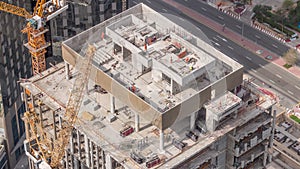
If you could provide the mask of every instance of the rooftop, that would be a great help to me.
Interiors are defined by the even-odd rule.
[[[164,131],[166,138],[166,153],[162,153],[159,149],[159,130],[148,121],[141,116],[140,123],[141,130],[126,137],[121,137],[119,133],[125,126],[134,126],[134,112],[127,106],[116,99],[116,107],[117,113],[112,115],[116,116],[116,120],[112,122],[108,121],[111,115],[110,111],[110,94],[104,92],[100,93],[94,89],[94,82],[90,81],[88,88],[88,95],[85,94],[83,99],[75,128],[88,136],[91,140],[105,149],[110,151],[113,157],[117,160],[130,168],[140,167],[145,168],[145,163],[140,166],[129,158],[130,151],[136,151],[141,156],[146,158],[158,154],[161,159],[167,160],[161,168],[178,165],[187,158],[194,154],[208,151],[213,152],[207,148],[213,142],[236,127],[242,125],[253,117],[258,115],[263,111],[253,106],[249,107],[245,110],[239,112],[236,119],[231,119],[227,121],[216,131],[212,133],[199,133],[199,141],[195,142],[185,137],[176,131],[169,128]],[[55,110],[63,114],[65,110],[65,106],[72,86],[73,80],[66,80],[65,75],[64,63],[60,63],[44,72],[44,77],[34,76],[27,82],[22,83],[23,86],[30,90],[33,95],[51,108],[50,110],[43,113],[45,118],[44,125],[49,127],[47,132],[52,133],[53,128],[46,121],[52,121],[52,114],[51,109]],[[171,144],[173,137],[187,143],[187,148],[181,151]],[[267,96],[260,105],[261,108],[266,109],[275,102]],[[90,121],[84,118],[84,112],[87,112],[94,117]],[[78,72],[74,69],[71,69],[71,74],[75,79]]]
[[[149,105],[157,111],[163,113],[184,102],[213,84],[242,68],[242,66],[200,39],[194,36],[182,28],[150,8],[143,4],[139,4],[129,10],[110,19],[68,40],[63,43],[64,48],[70,52],[80,54],[80,50],[84,47],[84,43],[88,41],[96,46],[97,50],[93,63],[95,67],[100,70],[126,88],[137,96],[141,98]],[[64,58],[67,62],[72,63],[65,54]]]

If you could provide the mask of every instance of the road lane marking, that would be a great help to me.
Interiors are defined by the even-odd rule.
[[[260,39],[260,36],[256,35],[254,36],[258,39]]]
[[[151,4],[152,3],[148,0],[146,0],[147,2]]]
[[[220,44],[219,44],[215,42],[214,41],[215,45],[220,46]]]
[[[241,26],[237,25],[235,26],[240,29],[241,29]]]
[[[233,50],[233,47],[229,46],[226,47],[231,48],[229,49]]]
[[[207,11],[205,8],[201,7],[201,8],[203,11]]]
[[[183,21],[184,21],[184,19],[180,17],[178,18]]]
[[[233,60],[238,61],[236,58],[232,57]]]
[[[299,91],[300,89],[300,87],[296,85],[295,86]]]
[[[276,83],[272,80],[268,80],[272,83],[274,84]]]
[[[246,56],[246,57],[248,60],[252,60],[250,57]]]
[[[219,40],[215,37],[212,38],[217,41]]]
[[[263,65],[259,64],[260,67],[265,67]]]
[[[286,91],[292,95],[294,94],[294,93],[288,90]]]
[[[258,72],[254,69],[250,69],[255,73],[256,73]]]
[[[167,10],[163,8],[162,10],[166,12],[167,12]]]
[[[227,40],[226,39],[221,37],[221,36],[218,35],[216,36],[225,42],[227,42]]]
[[[276,75],[278,78],[282,78],[280,75],[276,74]]]
[[[279,47],[273,44],[272,45],[273,47],[277,48]]]
[[[137,4],[137,2],[135,1],[132,2],[135,4]]]
[[[218,16],[219,19],[223,20],[224,18],[222,16]]]

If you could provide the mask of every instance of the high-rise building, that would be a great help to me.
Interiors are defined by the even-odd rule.
[[[112,169],[153,168],[239,168],[263,168],[268,162],[272,161],[272,151],[275,123],[274,119],[276,112],[271,108],[277,103],[272,93],[253,84],[248,80],[243,81],[243,66],[160,14],[143,4],[139,4],[63,42],[62,47],[62,53],[65,64],[60,63],[47,70],[43,76],[33,76],[28,82],[20,84],[24,87],[24,100],[29,107],[35,107],[34,117],[38,118],[47,138],[52,141],[59,140],[59,133],[66,125],[65,112],[69,117],[75,117],[66,108],[70,94],[80,89],[76,88],[71,91],[73,82],[77,80],[79,67],[83,65],[87,46],[92,45],[96,48],[91,67],[90,80],[86,85],[86,91],[81,101],[75,103],[81,107],[78,113],[78,119],[68,140],[70,144],[65,150],[65,155],[62,161],[64,168],[101,168]],[[40,165],[46,166],[50,159],[43,160],[43,155],[35,143],[35,134],[30,125],[26,123],[26,138],[25,145],[32,169],[38,160]],[[45,147],[46,151],[51,150],[52,146]]]
[[[32,75],[30,55],[26,47],[23,45],[26,40],[26,35],[21,34],[21,31],[26,22],[24,18],[4,12],[0,12],[0,60],[0,84],[2,99],[1,101],[3,105],[1,107],[3,108],[0,119],[1,134],[6,144],[6,150],[9,163],[12,169],[14,167],[23,152],[23,142],[25,137],[24,132],[25,131],[24,124],[21,118],[24,111],[24,105],[21,100],[20,87],[18,81],[22,78],[28,78]],[[17,6],[22,7],[31,12],[32,6],[31,1],[9,1],[5,0],[3,1]]]
[[[21,33],[22,28],[25,26],[26,22],[25,18],[4,12],[0,11],[0,89],[1,103],[0,110],[1,114],[0,121],[0,133],[6,143],[8,160],[11,168],[14,168],[22,153],[24,153],[23,142],[25,137],[24,130],[25,132],[24,124],[22,120],[22,116],[25,110],[25,106],[21,100],[21,94],[19,82],[21,78],[27,79],[32,75],[30,55],[27,48],[22,45],[26,42],[26,35]],[[119,0],[88,0],[78,1],[74,0],[69,5],[68,10],[59,16],[47,23],[50,30],[46,35],[47,42],[57,42],[74,35],[97,24],[127,8],[127,2]],[[1,1],[12,4],[16,6],[24,8],[31,13],[34,5],[34,2],[30,0],[19,0],[15,1],[9,0],[1,0]],[[55,53],[56,50],[49,47],[46,60],[51,62],[53,53],[58,57],[54,58],[59,61],[60,51]],[[53,43],[53,47],[58,45]]]

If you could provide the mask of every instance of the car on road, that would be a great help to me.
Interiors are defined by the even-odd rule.
[[[260,54],[259,55],[263,53],[263,50],[258,50],[257,49],[256,54]]]
[[[273,58],[271,55],[267,55],[265,58],[265,59],[270,60],[274,59]]]

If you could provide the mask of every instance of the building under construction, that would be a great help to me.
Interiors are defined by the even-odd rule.
[[[23,97],[27,111],[34,111],[46,136],[53,143],[58,138],[66,123],[65,116],[66,106],[69,102],[74,81],[79,76],[86,54],[87,46],[92,45],[95,49],[90,67],[89,82],[85,84],[85,94],[79,99],[80,108],[77,121],[68,140],[69,144],[61,161],[63,168],[124,168],[129,169],[138,168],[262,168],[272,160],[272,150],[274,133],[275,117],[272,107],[276,102],[274,95],[266,90],[254,85],[248,80],[243,82],[243,66],[228,57],[150,8],[143,4],[139,4],[83,32],[64,42],[62,46],[62,53],[64,62],[56,65],[42,73],[29,79],[20,85],[24,88]],[[48,162],[43,159],[43,151],[36,148],[40,135],[35,135],[36,128],[25,118],[26,138],[24,144],[31,168],[49,168]]]
[[[24,18],[15,14],[22,11],[27,11],[27,14],[32,14],[34,10],[35,4],[39,1],[25,0],[1,0],[0,3],[0,86],[0,137],[3,138],[4,150],[4,155],[0,154],[0,168],[8,167],[12,168],[19,167],[15,165],[23,158],[24,152],[23,143],[25,136],[25,129],[24,124],[21,118],[24,114],[25,108],[24,104],[21,100],[21,93],[19,81],[31,77],[33,73],[32,68],[31,56],[28,50],[24,45],[28,42],[26,39],[26,34],[22,35],[21,31],[28,21]],[[59,50],[61,41],[70,37],[97,24],[126,9],[128,5],[127,0],[73,0],[67,1],[69,8],[64,12],[50,21],[45,26],[49,31],[45,33],[46,41],[52,44],[47,50],[46,56],[47,66],[54,64],[61,59],[61,50]],[[8,162],[2,162],[2,159],[6,160]],[[45,2],[51,2],[48,0],[44,1]],[[4,5],[7,3],[11,5]]]

